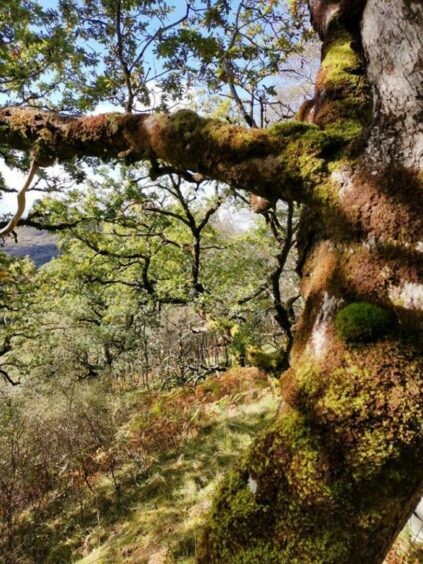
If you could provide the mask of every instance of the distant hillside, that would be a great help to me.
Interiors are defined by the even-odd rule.
[[[59,255],[59,251],[56,244],[56,236],[46,231],[41,231],[27,227],[20,227],[18,230],[18,242],[16,243],[12,238],[8,238],[1,250],[9,255],[20,256],[29,256],[37,266],[43,265]]]

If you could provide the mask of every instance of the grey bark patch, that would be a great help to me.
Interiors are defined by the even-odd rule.
[[[367,157],[372,163],[387,164],[395,162],[417,170],[422,168],[423,158],[423,3],[406,0],[368,0],[364,14],[362,26],[362,39],[368,62],[368,77],[373,86],[375,118],[371,130],[367,152]]]

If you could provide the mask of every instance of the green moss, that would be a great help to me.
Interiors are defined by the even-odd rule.
[[[121,128],[121,124],[125,122],[126,116],[123,115],[119,113],[110,113],[108,116],[109,123],[108,125],[110,133],[112,136],[117,134]]]
[[[320,383],[315,370],[314,365],[310,362],[307,361],[300,364],[297,368],[295,372],[295,377],[297,386],[301,393],[307,396],[312,397],[318,393],[320,389]]]
[[[329,132],[334,138],[338,138],[340,142],[349,142],[357,138],[357,137],[361,132],[363,128],[362,118],[363,112],[360,117],[356,116],[351,112],[348,117],[344,117],[342,120],[336,119],[331,124],[327,126],[325,130]],[[338,118],[342,110],[345,110],[345,104],[341,111],[340,107],[341,104],[335,102],[333,106]],[[343,147],[342,143],[339,144]]]
[[[392,326],[393,320],[392,313],[378,306],[364,302],[357,302],[348,305],[338,312],[336,319],[336,326],[340,334],[345,341],[360,342],[368,342],[373,341],[387,334]]]
[[[361,118],[362,114],[351,115],[356,111],[354,101],[350,99],[343,103],[351,114],[349,121],[330,130],[323,130],[321,126],[301,122],[279,123],[267,130],[257,129],[246,129],[220,120],[203,118],[188,110],[181,111],[166,119],[168,130],[167,139],[175,138],[175,143],[172,147],[173,157],[189,168],[195,167],[212,168],[216,160],[216,155],[224,156],[224,164],[234,168],[249,159],[259,159],[265,157],[274,157],[274,161],[263,162],[262,174],[253,175],[251,181],[264,195],[268,192],[274,195],[275,185],[280,186],[286,196],[292,189],[292,197],[308,201],[316,199],[316,188],[328,183],[329,167],[334,160],[338,160],[344,149],[361,130],[361,122],[355,118]],[[333,122],[333,108],[331,105],[329,123]],[[182,139],[190,145],[188,153]],[[268,166],[273,168],[271,176],[266,169]],[[336,119],[339,113],[336,109]],[[259,164],[255,162],[253,168]],[[331,191],[327,185],[327,192]]]
[[[265,131],[260,129],[247,129],[235,126],[231,127],[224,121],[201,118],[193,112],[186,110],[175,113],[170,119],[171,128],[180,133],[184,132],[185,139],[191,139],[196,140],[197,136],[209,145],[209,150],[216,150],[223,151],[227,159],[236,162],[252,157],[258,157],[272,154],[276,156],[280,153],[281,172],[289,178],[304,179],[317,181],[316,173],[320,173],[324,168],[324,159],[329,151],[334,150],[340,143],[339,135],[336,139],[315,125],[299,122],[279,123]],[[206,149],[202,145],[201,152]]]
[[[308,419],[293,409],[278,418],[263,438],[258,439],[249,456],[231,474],[223,485],[213,509],[206,532],[200,544],[199,562],[254,563],[260,561],[272,563],[333,563],[342,561],[348,543],[341,522],[330,516],[331,492],[326,483],[323,445],[319,433],[310,427]],[[322,505],[328,508],[318,526],[304,529],[304,521],[311,520],[314,508]],[[252,478],[257,488],[253,491],[249,488]]]
[[[345,367],[336,369],[332,372],[330,385],[326,389],[324,394],[318,402],[319,408],[330,414],[332,418],[336,418],[340,421],[345,421],[360,415],[361,412],[366,409],[366,394],[354,393],[355,379],[364,380],[369,376],[367,370],[359,368],[353,364]],[[320,382],[320,391],[322,388],[322,382]],[[319,377],[315,379],[319,382]]]
[[[370,119],[371,113],[371,94],[364,70],[362,56],[354,47],[354,42],[352,36],[344,30],[338,30],[334,32],[332,40],[327,43],[325,52],[318,78],[318,89],[325,93],[314,120],[331,135],[338,136],[345,141],[350,141],[359,135],[362,129]]]
[[[284,474],[291,492],[299,504],[301,499],[308,504],[326,499],[329,493],[322,470],[325,465],[325,456],[320,436],[313,427],[311,422],[307,416],[291,409],[275,422],[270,430],[272,437],[272,444],[270,452],[278,452],[280,457],[279,464],[284,466]],[[260,475],[267,472],[268,457],[261,457],[259,452],[255,452],[251,458],[251,467],[256,475]]]
[[[248,346],[246,352],[246,359],[248,364],[256,367],[266,372],[273,373],[277,373],[285,367],[286,363],[286,356],[283,351],[274,350],[268,351],[256,346]]]
[[[314,202],[327,215],[338,209],[339,187],[330,180],[330,172],[351,161],[354,148],[364,127],[369,121],[371,114],[371,92],[363,68],[362,55],[355,50],[352,37],[347,31],[335,30],[331,39],[325,45],[325,51],[317,82],[317,96],[314,109],[315,130],[303,128],[299,139],[295,134],[297,130],[293,129],[294,137],[281,159],[285,161],[287,170],[296,166],[301,171],[298,175],[302,180],[308,193],[312,193]]]
[[[282,183],[285,190],[291,185],[297,194],[301,185],[302,191],[310,197],[315,193],[316,187],[325,183],[328,175],[328,158],[330,154],[336,154],[344,144],[343,139],[332,137],[315,125],[296,123],[284,124],[273,128],[272,133],[278,135],[285,143],[278,160],[283,178]]]
[[[400,514],[422,476],[420,461],[422,451],[415,448],[422,438],[422,368],[421,345],[385,339],[376,343],[352,348],[336,366],[317,367],[308,362],[300,369],[290,371],[289,378],[290,397],[268,430],[258,438],[247,456],[225,481],[215,502],[201,544],[200,564],[248,562],[313,563],[376,562],[379,558],[377,538],[384,542],[392,536],[397,525],[391,517]],[[293,389],[296,375],[298,381],[297,394]],[[263,551],[256,553],[256,547]]]
[[[305,152],[310,155],[319,155],[324,151],[333,147],[334,141],[328,134],[317,126],[312,124],[308,124],[301,122],[288,122],[274,125],[269,131],[269,135],[273,136],[281,142],[281,146],[288,149],[288,153],[294,156]]]
[[[189,131],[194,129],[204,121],[194,112],[190,110],[180,110],[169,117],[173,127],[177,130],[185,130]]]
[[[361,54],[355,50],[352,36],[346,30],[339,30],[333,34],[332,40],[327,43],[325,52],[320,71],[320,80],[324,82],[325,94],[332,99],[341,99],[350,104],[355,101],[356,105],[360,102],[368,102],[369,88],[365,76],[362,58]]]
[[[268,129],[269,133],[274,134],[280,137],[284,137],[291,138],[295,137],[296,139],[301,138],[305,135],[309,135],[311,139],[316,135],[320,135],[320,137],[326,135],[315,125],[306,123],[298,121],[294,121],[290,122],[280,122],[273,125]]]
[[[308,363],[296,370],[297,382],[297,393],[291,395],[290,401],[309,416],[315,427],[330,426],[335,422],[340,449],[345,450],[343,457],[348,463],[349,472],[356,483],[378,475],[387,462],[399,460],[405,445],[411,445],[419,435],[422,423],[421,406],[421,393],[422,363],[419,345],[414,351],[406,341],[393,344],[388,338],[369,346],[354,347],[350,354],[346,354],[342,366],[321,371],[312,369]]]

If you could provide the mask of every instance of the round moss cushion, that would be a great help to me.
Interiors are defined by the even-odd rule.
[[[365,302],[357,302],[348,305],[339,311],[336,317],[336,326],[343,339],[347,341],[356,341],[367,342],[375,340],[387,334],[390,330],[393,324],[393,316],[391,312],[381,307]]]

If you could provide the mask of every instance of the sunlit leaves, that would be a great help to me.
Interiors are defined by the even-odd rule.
[[[131,111],[141,110],[152,106],[165,109],[175,102],[182,102],[190,88],[209,88],[225,96],[232,95],[228,88],[229,81],[239,92],[239,96],[258,107],[263,92],[270,98],[268,88],[274,86],[274,78],[282,69],[290,55],[300,52],[310,33],[303,12],[298,6],[292,11],[286,1],[261,2],[250,0],[241,0],[237,2],[196,0],[188,3],[159,0],[139,3],[127,0],[59,0],[55,8],[43,9],[44,3],[31,0],[8,0],[0,16],[0,87],[6,95],[15,96],[15,101],[58,108],[71,111],[77,109],[85,112],[105,103]]]

